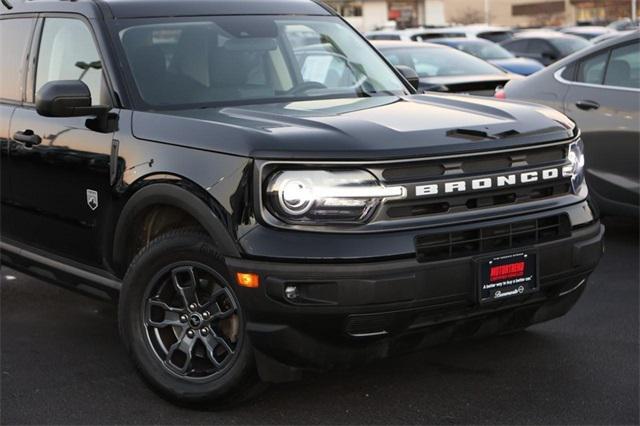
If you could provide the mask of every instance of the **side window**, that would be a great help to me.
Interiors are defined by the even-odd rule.
[[[612,50],[604,81],[604,85],[635,88],[640,88],[640,43],[636,42],[631,44],[621,47]]]
[[[59,80],[80,80],[87,84],[91,92],[93,104],[106,104],[110,103],[102,69],[102,65],[99,54],[90,31],[81,20],[67,18],[46,18],[44,24],[39,51],[36,78],[36,92],[47,82]]]
[[[527,52],[527,50],[528,40],[513,40],[515,41],[508,42],[503,45],[506,49],[512,52],[523,52],[521,53]]]
[[[25,56],[28,50],[35,20],[31,18],[21,18],[17,19],[4,19],[0,20],[0,40],[5,41],[0,44],[0,65],[0,99],[21,102],[25,68]]]
[[[546,54],[553,54],[553,48],[547,41],[534,39],[529,42],[528,50],[531,53],[543,55]]]
[[[583,60],[579,65],[576,80],[578,82],[593,84],[602,84],[609,52],[608,50],[604,52]]]

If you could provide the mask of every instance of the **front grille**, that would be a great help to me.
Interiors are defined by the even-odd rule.
[[[381,175],[386,185],[408,185],[470,179],[486,177],[492,175],[518,173],[566,164],[568,143],[555,145],[471,156],[453,157],[387,166],[381,170]],[[471,191],[447,193],[428,198],[413,197],[403,200],[390,201],[383,206],[380,216],[382,220],[398,220],[442,214],[462,213],[479,209],[518,204],[564,196],[571,193],[570,178],[561,179],[509,186],[482,191]]]
[[[453,232],[423,235],[416,238],[416,253],[418,262],[424,262],[456,258],[470,256],[520,247],[551,241],[569,236],[571,228],[567,215],[557,215],[549,217],[516,222],[507,224]]]

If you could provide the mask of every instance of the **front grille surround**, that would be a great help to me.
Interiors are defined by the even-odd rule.
[[[553,180],[508,186],[490,189],[444,194],[431,197],[416,197],[415,186],[434,183],[502,176],[535,170],[559,167],[568,164],[567,155],[570,144],[579,138],[565,140],[530,146],[522,146],[478,152],[469,152],[416,159],[375,160],[371,161],[331,160],[306,161],[296,160],[254,160],[254,198],[258,220],[275,228],[316,233],[336,233],[359,234],[409,230],[484,220],[490,217],[506,217],[549,209],[555,209],[582,201],[588,196],[586,186],[582,186],[577,194],[570,189],[570,178]],[[268,177],[280,170],[366,170],[376,177],[381,184],[388,187],[403,186],[407,192],[407,199],[387,199],[380,204],[368,222],[363,224],[297,225],[283,222],[271,215],[265,206],[262,190],[268,181]]]

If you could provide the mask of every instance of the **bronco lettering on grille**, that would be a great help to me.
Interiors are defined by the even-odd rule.
[[[452,181],[443,181],[419,185],[415,185],[415,197],[424,197],[445,194],[462,193],[472,191],[478,191],[504,188],[517,185],[523,185],[571,177],[572,173],[571,165],[550,168],[486,177],[463,179]]]

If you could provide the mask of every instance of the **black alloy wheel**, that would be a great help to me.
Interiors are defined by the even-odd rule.
[[[241,321],[236,298],[228,288],[225,279],[210,267],[197,263],[183,263],[169,266],[158,273],[145,300],[144,321],[149,342],[155,353],[169,372],[191,380],[206,379],[220,373],[234,359],[241,335],[239,331]]]

